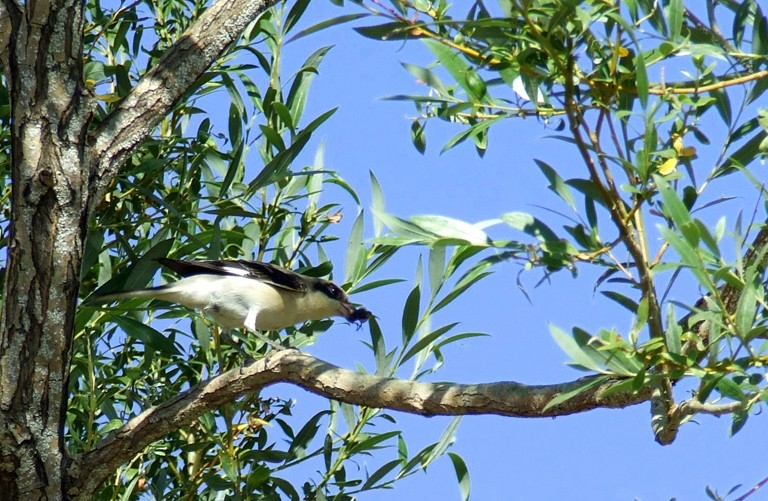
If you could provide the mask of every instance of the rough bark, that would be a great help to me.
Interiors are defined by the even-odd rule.
[[[449,415],[492,414],[517,417],[554,417],[601,408],[621,408],[648,400],[650,391],[604,394],[614,381],[596,381],[594,376],[566,383],[550,385],[526,385],[511,381],[480,384],[428,383],[385,378],[344,369],[295,350],[282,350],[204,382],[162,404],[147,410],[113,433],[95,448],[73,460],[71,475],[83,492],[90,492],[123,464],[151,443],[189,423],[205,413],[237,398],[278,382],[288,382],[325,397],[344,402],[429,416]],[[572,399],[547,409],[547,404],[557,396],[582,387],[593,380],[597,383]]]
[[[10,84],[12,108],[12,174],[11,225],[3,308],[0,317],[0,491],[5,499],[61,499],[68,496],[67,457],[63,436],[66,413],[70,354],[84,241],[91,211],[127,158],[197,78],[235,41],[242,29],[275,0],[219,1],[188,31],[151,72],[146,73],[129,96],[94,132],[88,129],[95,105],[83,86],[83,1],[74,0],[57,2],[43,1],[21,3],[5,0],[0,9],[0,44],[4,72]]]
[[[10,35],[7,48],[12,108],[12,217],[0,340],[0,491],[9,499],[62,498],[63,474],[67,458],[62,438],[66,412],[70,352],[83,243],[87,225],[84,190],[88,178],[81,175],[84,153],[83,140],[90,116],[90,106],[82,88],[82,1],[54,3],[40,1],[22,6],[6,3]]]

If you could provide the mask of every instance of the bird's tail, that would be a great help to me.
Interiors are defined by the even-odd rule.
[[[88,299],[88,302],[98,303],[111,302],[117,300],[136,298],[144,298],[163,299],[167,296],[174,294],[176,291],[172,286],[174,284],[168,284],[155,287],[142,289],[131,290],[104,294],[95,294]]]

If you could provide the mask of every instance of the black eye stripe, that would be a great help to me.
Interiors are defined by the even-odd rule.
[[[328,296],[339,301],[345,301],[347,300],[345,292],[340,288],[334,284],[329,282],[318,282],[315,287],[317,290],[321,291]]]

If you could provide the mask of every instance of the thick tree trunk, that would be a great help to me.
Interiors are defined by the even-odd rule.
[[[0,490],[5,499],[61,499],[64,494],[63,472],[68,457],[62,440],[66,411],[70,350],[83,246],[87,224],[86,177],[81,172],[85,135],[88,119],[82,87],[82,60],[83,2],[70,0],[66,5],[34,2],[23,7],[6,1],[6,23],[10,24],[6,71],[10,78],[12,113],[12,175],[13,181],[11,234],[0,336]]]
[[[83,87],[83,1],[75,0],[23,2],[3,0],[0,4],[0,61],[11,90],[12,116],[12,214],[4,301],[0,315],[0,498],[5,499],[37,499],[90,498],[99,485],[90,484],[91,493],[80,489],[90,472],[72,473],[64,441],[70,356],[83,248],[91,212],[124,161],[189,88],[239,35],[244,27],[275,2],[271,0],[221,0],[212,5],[153,69],[146,73],[126,99],[89,134],[89,123],[96,106]]]

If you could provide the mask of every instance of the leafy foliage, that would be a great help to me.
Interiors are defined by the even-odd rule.
[[[461,130],[443,146],[443,152],[470,140],[480,156],[490,147],[493,128],[504,120],[532,117],[573,149],[582,163],[581,174],[535,160],[553,193],[563,202],[568,223],[557,226],[542,218],[518,211],[501,215],[499,220],[515,231],[507,239],[491,238],[482,227],[437,216],[417,216],[407,220],[380,213],[376,217],[391,230],[378,243],[428,245],[431,253],[446,245],[469,250],[481,258],[469,267],[482,274],[498,261],[519,260],[524,270],[543,269],[544,278],[559,271],[598,267],[600,275],[595,288],[634,316],[634,328],[624,335],[610,329],[591,334],[577,327],[569,334],[553,326],[555,339],[577,367],[591,372],[628,379],[614,391],[657,388],[655,408],[663,409],[659,424],[688,418],[679,413],[670,383],[686,377],[700,381],[692,399],[700,405],[697,412],[732,413],[735,433],[766,399],[765,364],[767,356],[765,286],[766,240],[765,215],[759,210],[746,226],[741,215],[729,223],[723,216],[711,224],[711,208],[732,199],[711,194],[717,185],[738,174],[765,205],[759,162],[768,154],[766,111],[758,103],[768,87],[768,21],[758,1],[708,2],[687,6],[680,0],[627,2],[536,0],[500,0],[495,10],[475,1],[464,15],[454,14],[460,8],[443,1],[391,2],[361,2],[377,23],[356,28],[362,36],[378,40],[420,41],[435,63],[429,66],[404,63],[403,67],[429,89],[424,95],[395,95],[391,99],[413,102],[419,116],[410,127],[415,148],[425,151],[429,121],[439,120],[458,125]],[[671,299],[684,287],[697,286],[703,295],[695,304]],[[720,148],[713,166],[697,162],[697,148]],[[658,441],[672,441],[677,426],[656,428]],[[575,392],[558,397],[551,406],[580,394]],[[717,407],[719,401],[736,401],[740,406]],[[601,378],[585,380],[585,392]]]
[[[314,117],[304,116],[310,85],[330,47],[317,47],[288,79],[281,72],[281,59],[285,44],[308,5],[306,0],[266,12],[244,32],[240,41],[201,78],[124,167],[90,223],[81,286],[82,293],[145,287],[159,270],[154,258],[165,256],[207,259],[238,258],[272,261],[314,276],[331,276],[352,293],[389,285],[398,279],[366,280],[395,253],[392,245],[366,245],[358,194],[341,177],[324,167],[322,144],[309,165],[304,162],[312,135],[333,115],[333,109]],[[420,471],[445,453],[452,442],[458,421],[449,426],[437,442],[414,454],[408,451],[395,419],[382,411],[333,402],[302,425],[292,418],[293,401],[256,393],[210,413],[146,449],[118,471],[98,496],[104,499],[135,499],[147,492],[156,498],[217,498],[221,496],[274,499],[351,499],[355,493],[392,486],[396,481]],[[225,334],[197,315],[188,329],[185,321],[191,314],[158,301],[130,300],[106,311],[86,299],[77,314],[67,435],[69,451],[73,454],[93,449],[103,437],[143,411],[168,400],[201,381],[241,364],[241,353],[222,341]],[[203,3],[173,2],[133,2],[110,9],[98,2],[86,3],[86,85],[101,104],[94,126],[123,98],[205,8]],[[375,352],[381,371],[393,370],[416,356],[419,368],[432,354],[440,361],[440,346],[472,334],[444,335],[454,326],[448,326],[402,348],[395,360]],[[337,224],[347,212],[357,217],[347,247],[347,265],[343,276],[329,264],[325,248],[338,240]],[[269,334],[275,341],[294,348],[307,345],[333,324],[328,319]],[[419,318],[418,302],[406,304],[404,338],[412,339],[428,314]],[[371,472],[359,470],[356,460],[386,448],[393,458]],[[261,357],[269,347],[248,335],[240,340],[252,356]],[[313,477],[297,483],[296,465],[324,465]],[[378,325],[372,320],[372,347],[384,346]],[[468,475],[460,457],[452,459],[467,490]],[[229,109],[211,107],[212,95],[229,99]],[[247,161],[255,153],[264,167],[255,168]],[[346,202],[324,200],[337,195],[347,196]]]

